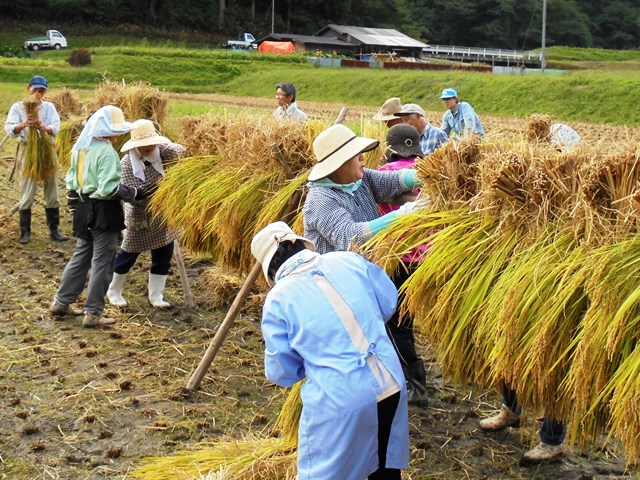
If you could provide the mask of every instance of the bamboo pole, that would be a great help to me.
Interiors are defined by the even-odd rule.
[[[185,388],[187,390],[193,390],[198,388],[209,367],[213,362],[217,353],[222,345],[243,304],[260,274],[262,269],[260,263],[256,262],[246,279],[227,313],[199,364],[191,376]]]
[[[185,300],[187,307],[192,309],[195,307],[195,303],[194,299],[189,283],[184,261],[182,254],[180,249],[178,239],[174,243],[174,254],[180,277]]]
[[[253,285],[256,281],[262,270],[262,265],[257,261],[248,275],[216,333],[211,341],[207,350],[185,386],[184,390],[191,391],[198,388],[208,369],[213,362],[224,340],[240,311],[243,304],[250,292]],[[288,202],[280,216],[281,219],[287,219],[296,208],[301,198],[300,192],[296,191]],[[285,170],[289,179],[293,174],[281,151],[277,145],[273,143],[272,148],[280,162],[287,166]]]

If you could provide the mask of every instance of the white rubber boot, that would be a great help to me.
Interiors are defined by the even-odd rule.
[[[127,302],[124,298],[122,294],[123,288],[126,282],[127,274],[120,274],[114,273],[113,278],[109,286],[107,293],[107,297],[110,304],[119,307],[126,306]]]
[[[165,288],[167,277],[167,275],[161,275],[149,273],[148,288],[148,295],[149,301],[152,306],[156,308],[169,308],[171,305],[163,300],[163,292]]]

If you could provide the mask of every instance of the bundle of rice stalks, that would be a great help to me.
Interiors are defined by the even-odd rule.
[[[229,266],[237,268],[243,272],[248,272],[255,262],[249,248],[257,217],[261,211],[255,205],[263,205],[270,197],[274,189],[273,183],[277,177],[277,173],[270,173],[259,175],[252,175],[246,170],[236,171],[230,169],[225,177],[224,172],[220,172],[220,176],[228,181],[227,185],[217,181],[215,188],[221,187],[221,191],[229,191],[218,204],[216,213],[207,222],[203,231],[205,237],[216,237],[222,252],[216,259]],[[207,192],[206,196],[200,197],[199,201],[206,203],[210,202],[209,195],[213,192]]]
[[[83,128],[83,118],[76,117],[65,121],[61,123],[59,132],[55,140],[55,147],[57,154],[61,172],[65,172],[70,168],[71,162],[71,155],[72,149]]]
[[[220,479],[285,480],[294,480],[296,476],[296,444],[290,442],[283,438],[256,438],[248,437],[243,440],[222,442],[216,443],[209,446],[205,445],[200,450],[177,452],[174,456],[149,458],[145,459],[146,464],[130,473],[131,477],[141,480],[192,480],[217,471],[222,474],[213,478]]]
[[[251,117],[227,117],[227,118],[203,116],[198,118],[185,118],[182,122],[183,131],[178,143],[187,146],[194,155],[203,155],[220,154],[225,165],[240,168],[246,167],[264,172],[279,171],[283,169],[272,146],[275,145],[284,157],[294,176],[310,168],[315,162],[311,147],[313,140],[324,127],[322,123],[310,121],[304,124],[289,122],[280,123],[270,118],[262,119],[259,129]]]
[[[151,209],[172,226],[184,228],[183,241],[192,250],[209,252],[224,265],[248,272],[254,263],[249,246],[253,234],[267,223],[278,220],[289,203],[291,214],[287,220],[298,221],[302,198],[297,192],[306,180],[308,170],[314,162],[311,151],[311,143],[321,124],[309,122],[304,125],[265,121],[258,130],[249,118],[202,118],[184,120],[185,131],[181,143],[188,145],[193,151],[214,150],[220,153],[213,157],[196,156],[182,160],[166,174],[158,191],[151,202]],[[283,156],[287,169],[283,166],[277,155]],[[293,180],[287,180],[293,174]]]
[[[386,141],[386,128],[384,122],[372,122],[361,117],[361,134],[355,133],[364,137],[369,138],[378,139],[380,142],[379,146],[375,149],[365,153],[365,166],[368,168],[377,169],[385,162],[384,158],[387,152],[388,148]]]
[[[302,233],[302,224],[303,220],[301,212],[304,203],[305,193],[305,184],[307,183],[308,173],[304,172],[293,179],[285,183],[284,186],[268,198],[262,208],[256,222],[256,230],[252,233],[255,233],[266,225],[275,221],[281,220],[287,222],[297,233]],[[287,215],[283,216],[284,212],[289,212]]]
[[[147,464],[135,470],[130,476],[142,480],[168,480],[189,479],[206,474],[218,479],[285,480],[295,480],[297,471],[296,464],[297,433],[302,406],[300,395],[301,381],[292,387],[270,434],[261,437],[253,435],[238,441],[215,442],[195,451],[178,452],[175,456],[146,459]]]
[[[537,143],[542,142],[547,144],[550,140],[550,127],[553,122],[553,120],[551,116],[544,114],[532,114],[528,119],[525,128],[525,137],[528,143]]]
[[[625,404],[637,400],[638,389],[635,383],[639,372],[637,349],[637,339],[640,332],[640,274],[637,267],[640,260],[640,241],[635,237],[617,244],[602,246],[588,253],[583,260],[583,268],[589,302],[583,320],[574,336],[575,349],[572,355],[571,368],[563,386],[563,395],[567,400],[564,410],[565,418],[570,419],[569,436],[583,446],[586,438],[593,438],[606,428],[611,428],[611,434],[623,440],[630,458],[636,458],[640,452],[639,447],[640,418],[637,414],[637,405]],[[636,414],[628,414],[635,410]]]
[[[39,130],[34,126],[28,128],[25,147],[26,151],[22,173],[24,177],[33,179],[39,181],[44,181],[51,177],[55,172],[57,168],[57,160],[54,143],[54,139],[48,134]],[[30,97],[22,101],[29,120],[40,121],[39,114],[39,106],[42,103],[34,98]]]
[[[431,197],[434,209],[438,210],[457,209],[478,193],[478,163],[480,151],[480,144],[473,138],[455,141],[450,141],[430,155],[416,161],[415,166],[418,175],[424,182],[423,190]]]
[[[82,113],[82,103],[76,98],[74,90],[65,88],[47,97],[48,100],[54,104],[59,115],[62,121],[65,121],[75,116],[80,116]]]
[[[206,298],[210,300],[214,308],[230,306],[240,290],[244,283],[244,279],[235,273],[223,271],[216,267],[212,267],[205,270],[199,278],[198,284],[198,288]],[[255,311],[255,306],[252,304],[258,299],[254,299],[250,305],[243,304],[244,311],[248,310]],[[258,293],[258,288],[254,285],[251,291],[254,295]]]
[[[630,234],[636,234],[638,230],[638,218],[636,209],[633,203],[633,198],[640,184],[640,148],[636,147],[630,151],[596,158],[591,162],[584,165],[581,171],[582,183],[582,201],[580,206],[585,219],[586,239],[589,243],[597,244],[608,243],[625,238]]]
[[[575,330],[582,320],[588,301],[584,288],[585,276],[576,274],[580,270],[585,253],[583,247],[577,246],[571,233],[557,236],[551,231],[531,246],[518,252],[504,268],[482,310],[480,327],[476,333],[478,343],[483,347],[479,353],[485,363],[482,375],[477,378],[496,384],[504,380],[518,392],[519,402],[523,405],[545,408],[549,414],[561,419],[562,401],[557,393],[568,371],[570,348]]]
[[[139,119],[149,119],[162,129],[164,123],[167,115],[167,98],[165,94],[156,88],[145,82],[140,81],[129,84],[115,82],[105,81],[98,86],[95,90],[93,101],[88,104],[88,108],[92,112],[105,105],[115,105],[122,109],[126,120],[131,121]]]
[[[481,211],[492,211],[492,215],[499,217],[503,223],[518,226],[522,231],[523,238],[531,242],[552,223],[562,224],[571,223],[576,232],[580,231],[580,219],[575,217],[576,206],[579,198],[580,186],[578,171],[583,162],[588,161],[588,155],[578,152],[560,153],[546,145],[532,145],[503,140],[494,140],[493,142],[485,141],[482,145],[478,166],[480,191],[476,197],[470,200],[469,204]]]

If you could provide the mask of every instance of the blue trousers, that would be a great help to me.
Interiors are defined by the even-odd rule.
[[[546,444],[553,445],[559,445],[563,443],[565,436],[565,426],[563,422],[557,420],[545,415],[541,429],[539,433],[541,441]],[[503,384],[502,391],[502,403],[513,412],[520,414],[521,412],[521,408],[518,403],[516,392],[505,384]]]

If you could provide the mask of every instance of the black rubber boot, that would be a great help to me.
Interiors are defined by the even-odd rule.
[[[19,244],[27,244],[30,242],[31,226],[31,209],[27,209],[23,210],[19,210],[20,220],[20,233]]]
[[[403,371],[406,380],[408,404],[425,407],[428,406],[429,402],[427,395],[426,382],[426,373],[423,361],[419,360],[407,366],[402,364]]]
[[[67,241],[68,237],[60,232],[59,231],[59,225],[60,221],[59,208],[45,208],[47,222],[50,232],[50,239],[58,241]]]

